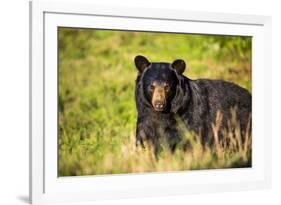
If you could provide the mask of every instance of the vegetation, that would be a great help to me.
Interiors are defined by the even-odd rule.
[[[185,152],[179,149],[172,155],[165,147],[156,160],[152,149],[148,146],[145,150],[135,148],[135,135],[136,113],[134,94],[134,85],[137,71],[133,63],[134,57],[139,54],[146,56],[152,61],[164,61],[171,62],[176,59],[181,58],[187,62],[187,69],[184,74],[192,79],[203,78],[222,79],[236,83],[251,91],[251,37],[179,34],[140,32],[134,32],[86,29],[59,28],[59,141],[58,145],[59,153],[59,176],[89,175],[100,174],[114,174],[138,172],[172,171],[202,169],[238,167],[251,166],[251,140],[249,132],[246,139],[242,141],[238,131],[231,133],[225,133],[225,137],[230,144],[218,141],[211,147],[201,145],[195,136],[187,131],[185,137],[192,145],[192,149]],[[220,113],[213,125],[214,133],[217,133],[217,128],[220,122]],[[233,123],[234,130],[240,129]]]

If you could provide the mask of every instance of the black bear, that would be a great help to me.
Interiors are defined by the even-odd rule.
[[[245,89],[233,83],[220,80],[212,80],[204,79],[192,80],[183,75],[186,65],[183,60],[176,60],[172,63],[160,62],[149,62],[144,56],[136,56],[134,60],[135,65],[139,72],[136,80],[135,91],[135,97],[138,115],[137,119],[136,134],[136,144],[144,146],[144,140],[151,142],[157,152],[160,141],[160,136],[164,136],[172,152],[181,140],[181,135],[178,129],[178,119],[181,120],[187,129],[195,133],[200,134],[202,143],[208,142],[213,140],[213,134],[212,125],[215,121],[217,113],[220,112],[223,117],[221,126],[227,127],[227,124],[231,116],[230,109],[236,107],[236,115],[239,120],[241,133],[245,130],[248,124],[251,120],[251,94]]]

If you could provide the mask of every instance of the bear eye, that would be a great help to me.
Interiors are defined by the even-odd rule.
[[[149,87],[150,90],[153,91],[155,87],[155,86],[151,84]]]
[[[169,91],[170,87],[169,85],[165,85],[164,88],[166,92]]]

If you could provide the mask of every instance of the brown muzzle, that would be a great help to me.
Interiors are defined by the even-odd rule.
[[[153,86],[152,95],[152,105],[155,111],[163,111],[165,109],[166,105],[166,91],[165,86],[167,85],[158,83],[153,83],[152,86]]]

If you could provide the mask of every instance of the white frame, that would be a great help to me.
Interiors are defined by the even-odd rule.
[[[30,200],[32,204],[38,204],[52,202],[61,202],[136,197],[225,191],[244,190],[270,187],[271,183],[271,55],[271,18],[262,16],[227,14],[151,9],[123,8],[115,8],[84,4],[44,2],[30,2],[30,11],[30,112]],[[133,30],[160,31],[214,34],[244,35],[253,36],[253,154],[253,168],[202,171],[194,171],[163,173],[132,174],[76,177],[57,177],[57,155],[56,151],[57,109],[57,34],[56,30],[58,26],[82,27]]]

